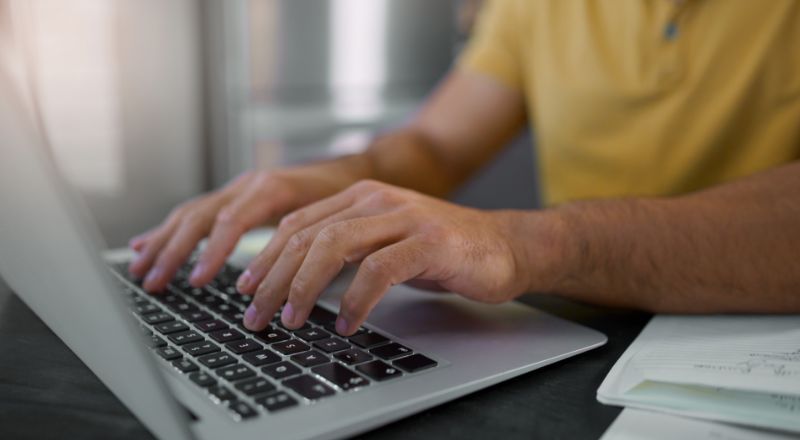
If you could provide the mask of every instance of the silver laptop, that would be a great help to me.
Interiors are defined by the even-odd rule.
[[[229,266],[214,283],[203,289],[192,289],[178,276],[165,296],[151,298],[123,275],[129,251],[103,251],[103,242],[79,198],[68,187],[49,158],[43,136],[23,106],[6,73],[0,70],[0,274],[8,284],[156,436],[166,439],[213,438],[261,438],[300,439],[344,437],[376,427],[599,346],[606,342],[605,335],[516,303],[481,305],[450,294],[432,294],[396,285],[371,314],[362,331],[350,338],[340,337],[329,329],[347,278],[334,282],[323,296],[306,327],[294,332],[281,328],[277,320],[268,330],[253,334],[240,327],[241,311],[248,300],[231,288],[237,269]]]

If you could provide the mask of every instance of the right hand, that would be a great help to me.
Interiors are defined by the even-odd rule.
[[[130,240],[129,246],[139,255],[130,263],[129,271],[134,277],[143,278],[143,289],[152,292],[162,292],[178,269],[189,257],[203,238],[209,237],[208,242],[190,276],[190,282],[196,286],[202,286],[211,281],[221,268],[243,234],[253,228],[277,218],[303,205],[335,192],[337,188],[326,188],[331,184],[323,179],[314,179],[301,175],[294,175],[290,172],[259,171],[245,173],[220,189],[188,201],[176,207],[160,225]]]

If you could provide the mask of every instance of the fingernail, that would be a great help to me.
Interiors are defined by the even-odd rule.
[[[335,326],[337,333],[342,334],[346,333],[348,328],[348,325],[345,319],[341,317],[339,317],[336,322]]]
[[[281,318],[284,324],[288,326],[292,325],[295,317],[295,313],[291,304],[290,303],[286,303],[281,314]]]
[[[190,281],[194,281],[202,276],[206,270],[206,265],[203,263],[198,263],[194,268],[190,276]]]
[[[244,316],[244,322],[245,326],[251,329],[255,326],[258,315],[257,309],[254,304],[250,304],[246,310]]]
[[[249,270],[246,270],[239,278],[237,282],[237,290],[242,291],[248,288],[252,281],[252,276]]]

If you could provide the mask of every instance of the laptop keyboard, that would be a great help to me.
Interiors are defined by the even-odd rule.
[[[162,359],[194,385],[203,389],[212,402],[221,406],[236,420],[244,420],[313,403],[318,400],[367,389],[373,383],[393,380],[438,366],[436,361],[379,333],[362,327],[351,337],[338,336],[334,328],[336,314],[315,305],[306,325],[296,330],[288,330],[281,324],[279,311],[265,331],[251,332],[242,326],[243,312],[253,297],[238,294],[234,286],[241,271],[227,265],[209,286],[195,289],[187,281],[190,266],[184,266],[163,295],[148,295],[138,288],[138,282],[128,277],[127,262],[112,266],[124,281],[123,288],[132,312],[140,321],[146,344]]]

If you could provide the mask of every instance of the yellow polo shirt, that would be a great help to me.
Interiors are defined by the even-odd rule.
[[[798,159],[800,152],[800,0],[774,0],[494,0],[485,6],[475,34],[459,62],[460,67],[487,75],[524,93],[531,125],[536,136],[542,189],[545,202],[550,205],[570,200],[633,195],[652,196],[680,194],[721,183]]]

